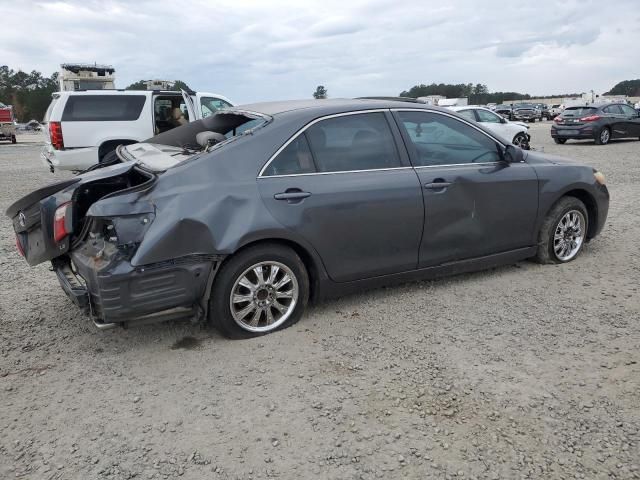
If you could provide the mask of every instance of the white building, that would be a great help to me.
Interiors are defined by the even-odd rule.
[[[60,91],[90,90],[115,89],[115,70],[111,65],[88,64],[76,63],[78,64],[62,64],[59,77]]]

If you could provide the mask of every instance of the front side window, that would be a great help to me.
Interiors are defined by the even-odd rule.
[[[475,163],[496,162],[501,160],[500,147],[497,142],[478,130],[454,118],[442,114],[427,112],[413,112],[401,111],[398,115],[414,148],[414,158],[417,166],[430,166]]]
[[[638,115],[638,112],[630,106],[621,104],[619,107],[620,107],[625,115],[629,116],[634,117]]]
[[[301,134],[285,147],[270,163],[261,175],[268,176],[289,175],[315,172],[315,167],[309,146],[305,134]]]
[[[146,100],[146,96],[142,95],[70,95],[66,102],[62,117],[62,121],[134,121],[138,119]]]
[[[318,172],[333,172],[393,168],[402,166],[392,134],[384,113],[372,113],[347,115],[323,120],[311,126],[305,132],[308,139]]]
[[[606,113],[611,114],[615,114],[617,115],[622,114],[622,111],[618,105],[611,105],[606,107],[602,110]]]
[[[489,112],[485,110],[480,110],[480,108],[477,112],[479,119],[480,122],[493,123],[501,123],[501,118],[497,115],[491,112]]]
[[[202,118],[205,118],[213,114],[222,109],[231,107],[232,105],[225,101],[221,99],[213,97],[200,97],[200,103],[202,115]]]

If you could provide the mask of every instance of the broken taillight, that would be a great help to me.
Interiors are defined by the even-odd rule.
[[[53,226],[53,234],[55,242],[59,242],[72,232],[71,201],[61,205],[55,210]]]
[[[24,250],[22,245],[18,236],[16,236],[16,246],[18,251],[20,255],[24,257]]]
[[[61,125],[61,122],[55,122],[51,121],[53,122],[49,122],[49,128],[50,140],[52,145],[54,149],[59,150],[64,149],[64,144]]]

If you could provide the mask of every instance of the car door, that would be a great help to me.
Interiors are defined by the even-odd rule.
[[[388,112],[380,111],[346,113],[314,121],[283,146],[261,171],[257,182],[264,202],[271,214],[284,226],[313,246],[321,258],[330,278],[337,282],[343,282],[416,269],[424,216],[424,210],[420,183],[406,156],[396,145],[401,142],[398,130]]]
[[[620,105],[615,104],[604,107],[602,110],[606,115],[611,132],[611,138],[623,138],[631,135],[627,132],[627,118],[620,107]]]
[[[627,135],[631,137],[640,137],[640,113],[630,106],[621,104],[619,106],[623,113],[626,119],[626,125]]]
[[[533,245],[535,236],[534,229],[538,204],[538,181],[534,169],[526,163],[507,163],[502,160],[502,144],[473,125],[443,112],[407,110],[399,110],[394,113],[410,151],[410,157],[422,184],[425,209],[424,230],[420,250],[419,267],[428,267],[507,251]]]

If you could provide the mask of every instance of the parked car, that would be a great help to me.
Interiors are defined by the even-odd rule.
[[[513,144],[526,150],[530,150],[530,136],[528,132],[529,127],[525,123],[517,122],[512,122],[486,108],[472,106],[470,107],[449,107],[460,115],[473,121],[480,123],[495,134],[500,136]]]
[[[569,139],[593,139],[597,145],[607,144],[611,139],[628,138],[640,138],[640,113],[628,105],[616,103],[603,103],[605,104],[567,107],[562,114],[554,119],[554,123],[551,127],[551,135],[556,143],[563,144]]]
[[[211,116],[158,135],[141,144],[119,146],[113,155],[122,161],[39,189],[16,202],[7,209],[17,235],[16,246],[31,266],[50,260],[63,290],[103,328],[189,316],[209,320],[227,336],[235,338],[259,335],[292,325],[301,318],[310,297],[316,300],[373,286],[487,268],[533,258],[542,263],[564,263],[574,260],[588,240],[600,233],[607,215],[609,198],[603,175],[590,167],[513,146],[489,130],[449,110],[414,103],[379,100],[308,100],[256,104],[223,110]]]
[[[231,101],[220,95],[201,92],[190,94],[186,92],[170,91],[98,90],[55,92],[45,116],[45,122],[48,122],[48,139],[42,151],[42,158],[45,164],[51,171],[58,170],[82,171],[99,162],[119,145],[136,143],[191,121],[203,118],[214,113],[219,109],[232,106]]]
[[[560,104],[552,104],[549,109],[551,119],[553,119],[557,116],[562,113],[564,107]]]
[[[517,104],[513,106],[512,120],[518,120],[530,122],[535,122],[537,119],[542,120],[542,112],[535,104]]]
[[[508,120],[512,120],[513,109],[510,105],[502,104],[501,105],[497,105],[494,109],[494,113],[495,112]]]
[[[547,119],[545,120],[550,120],[553,118],[552,115],[549,105],[542,103],[538,103],[540,104],[536,104],[536,106],[540,111],[540,120]]]

